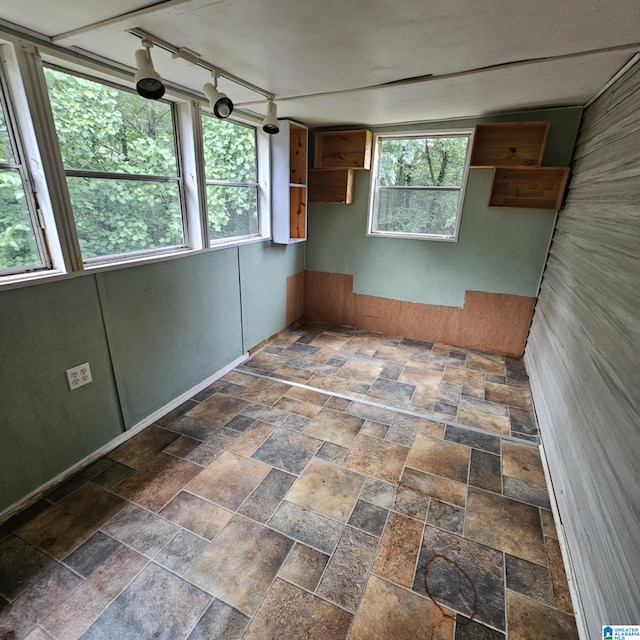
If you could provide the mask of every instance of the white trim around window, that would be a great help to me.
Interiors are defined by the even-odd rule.
[[[473,130],[458,130],[454,131],[422,131],[379,133],[374,136],[374,150],[367,224],[367,236],[456,242],[458,237],[468,173]],[[454,147],[455,157],[448,169],[446,153],[434,154],[433,165],[429,151],[430,146],[438,147],[440,139]],[[385,143],[407,143],[407,148],[396,151],[396,155],[383,149]],[[427,165],[424,158],[419,160],[412,156],[419,144],[425,147]],[[437,211],[435,215],[422,217],[426,205]],[[435,176],[435,170],[441,175]],[[463,140],[466,144],[463,150]]]
[[[179,189],[180,209],[183,222],[183,243],[137,252],[118,253],[83,260],[69,194],[68,178],[80,177],[116,180],[123,176],[99,171],[91,175],[83,169],[65,168],[59,147],[44,70],[45,65],[126,91],[133,89],[133,78],[123,71],[110,69],[95,61],[83,62],[81,56],[69,56],[49,48],[45,43],[37,44],[0,34],[0,52],[5,70],[5,88],[15,108],[12,121],[23,160],[20,168],[30,189],[26,197],[33,203],[32,214],[42,228],[43,263],[35,273],[25,271],[0,274],[0,289],[25,286],[41,282],[78,276],[86,272],[104,271],[140,264],[159,262],[203,251],[216,250],[269,240],[271,236],[271,140],[258,124],[258,120],[248,120],[233,114],[234,122],[255,130],[257,174],[253,187],[257,193],[258,223],[254,233],[215,240],[209,240],[206,200],[206,189],[201,114],[208,111],[208,105],[193,96],[168,89],[164,99],[172,105],[176,152],[177,172],[175,176],[137,175],[124,177],[128,184],[139,182],[176,183]]]

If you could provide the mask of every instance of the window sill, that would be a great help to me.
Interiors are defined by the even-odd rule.
[[[47,270],[24,274],[16,274],[0,277],[0,291],[5,290],[9,290],[34,285],[57,281],[68,278],[70,275],[60,270]]]
[[[458,240],[458,236],[444,236],[421,234],[413,234],[397,232],[373,232],[369,231],[366,235],[369,237],[380,238],[403,239],[429,241],[456,243]]]
[[[251,237],[219,242],[206,249],[192,249],[184,248],[161,254],[148,255],[131,258],[124,258],[114,261],[85,264],[82,270],[66,272],[59,269],[42,271],[26,274],[16,274],[0,277],[0,291],[9,290],[70,279],[86,275],[158,263],[220,250],[229,249],[240,246],[270,241],[272,236],[253,236]]]

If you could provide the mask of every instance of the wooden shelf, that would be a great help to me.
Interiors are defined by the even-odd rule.
[[[306,184],[307,178],[307,143],[308,133],[306,128],[291,124],[290,127],[289,148],[290,168],[290,183],[295,184]]]
[[[547,210],[558,210],[561,205],[569,174],[570,169],[562,167],[495,167],[493,183],[489,204],[490,207],[525,208]]]
[[[476,125],[470,163],[470,167],[518,166],[537,167],[541,164],[549,128],[549,122],[512,122],[508,123],[498,123],[480,124]]]
[[[280,133],[271,137],[272,153],[272,239],[274,243],[285,244],[305,241],[307,230],[307,178],[308,132],[306,127],[287,120],[280,120]]]
[[[306,187],[296,186],[290,186],[290,209],[289,232],[289,238],[299,240],[306,239],[306,214],[307,192]]]
[[[320,203],[332,203],[351,204],[353,200],[354,169],[313,169],[309,171],[309,202]]]
[[[359,170],[369,170],[371,165],[372,133],[367,130],[353,130],[349,131],[333,131],[319,132],[315,134],[314,169],[328,169],[349,168]]]

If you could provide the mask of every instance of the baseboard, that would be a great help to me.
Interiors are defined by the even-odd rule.
[[[544,449],[543,444],[539,444],[539,448],[541,460],[545,476],[554,521],[556,529],[564,567],[567,578],[576,625],[580,640],[589,640],[587,629],[580,596],[578,589],[572,562],[554,491],[551,477]]]
[[[247,360],[249,355],[244,354],[148,416],[118,436],[108,442],[53,478],[8,507],[0,513],[0,524],[37,501],[44,495],[101,457],[105,455],[169,412],[177,407]]]

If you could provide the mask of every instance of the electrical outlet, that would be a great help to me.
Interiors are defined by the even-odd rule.
[[[89,363],[86,362],[70,369],[66,370],[67,378],[70,390],[74,390],[80,387],[92,382],[92,377]]]

